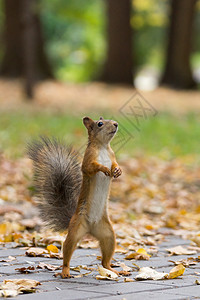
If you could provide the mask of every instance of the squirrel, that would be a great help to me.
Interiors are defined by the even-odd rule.
[[[118,122],[111,120],[104,120],[102,116],[97,122],[88,117],[84,117],[83,122],[88,132],[88,144],[82,162],[82,168],[79,164],[77,154],[71,149],[63,145],[53,138],[53,140],[43,137],[40,141],[32,142],[28,147],[28,154],[33,162],[35,187],[39,197],[39,207],[42,219],[54,230],[61,231],[68,229],[68,233],[63,245],[63,265],[61,274],[62,278],[70,278],[70,260],[78,242],[85,235],[89,233],[96,238],[99,242],[102,254],[102,263],[103,267],[118,273],[117,271],[111,268],[111,261],[115,248],[115,235],[107,211],[107,202],[109,194],[111,179],[118,177],[123,173],[116,160],[115,155],[110,146],[110,142],[118,130]]]

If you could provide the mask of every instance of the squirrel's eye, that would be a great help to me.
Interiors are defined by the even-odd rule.
[[[98,125],[98,127],[101,127],[103,124],[103,122],[99,122]]]

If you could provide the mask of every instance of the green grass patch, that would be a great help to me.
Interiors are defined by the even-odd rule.
[[[113,140],[113,146],[115,150],[119,150],[118,155],[122,154],[137,155],[137,154],[166,156],[169,158],[193,154],[200,157],[200,137],[199,114],[193,113],[179,116],[168,113],[159,113],[159,114],[146,120],[140,118],[139,131],[134,127],[133,123],[119,115],[116,117],[123,130],[119,130],[118,137]],[[71,116],[63,114],[56,114],[44,112],[41,113],[29,112],[24,113],[20,112],[0,112],[0,150],[10,157],[18,157],[24,155],[26,151],[26,143],[40,135],[55,136],[64,140],[67,144],[72,144],[78,149],[83,148],[87,141],[87,136],[86,131],[82,123],[81,116]]]

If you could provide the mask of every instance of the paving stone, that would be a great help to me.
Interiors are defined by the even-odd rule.
[[[134,281],[136,282],[119,283],[117,282],[113,284],[103,286],[93,286],[85,288],[80,287],[79,290],[86,291],[84,290],[95,292],[102,292],[109,293],[115,295],[119,295],[119,294],[123,295],[125,293],[132,293],[142,291],[161,290],[164,287],[158,283],[154,284],[155,285],[147,283],[144,281],[141,285],[141,282],[138,282]],[[165,285],[165,289],[170,289],[173,287],[168,286],[167,288]]]
[[[110,296],[98,298],[98,300],[104,300],[102,299],[109,300],[123,300],[121,299],[131,300],[135,299],[140,300],[150,299],[161,300],[186,300],[186,297],[185,297],[181,295],[174,295],[167,293],[169,292],[165,290],[163,291],[152,291],[154,292],[149,291],[138,293],[123,294],[123,297],[118,295],[116,296]],[[188,296],[187,299],[188,300]]]
[[[189,297],[199,297],[195,299],[200,299],[200,286],[198,285],[194,285],[196,286],[192,286],[182,287],[176,288],[170,291],[169,290],[169,294],[179,295],[182,296],[180,295],[187,297],[188,300],[188,296]],[[190,299],[192,298],[189,298]]]
[[[70,300],[77,299],[75,300],[91,299],[95,299],[100,297],[103,293],[100,294],[95,292],[85,291],[74,290],[68,289],[70,290],[61,290],[46,292],[39,292],[32,294],[28,294],[20,295],[19,294],[17,299],[24,300],[24,299],[31,300],[53,300],[57,299],[61,300],[72,299]],[[109,294],[103,294],[106,296],[108,295],[109,297]]]
[[[178,287],[192,286],[196,286],[195,282],[196,280],[200,280],[200,276],[194,275],[190,275],[186,276],[182,276],[174,279],[164,280],[159,280],[159,284],[161,285],[165,285],[170,286],[175,288]],[[147,283],[151,284],[155,284],[155,281],[150,280],[146,280]]]
[[[70,280],[55,280],[54,278],[54,280],[42,282],[42,286],[41,286],[40,290],[45,291],[56,291],[58,289],[63,290],[70,289],[74,289],[82,287],[84,288],[85,287],[87,288],[89,286],[95,285],[95,283],[91,284],[90,284],[87,282],[74,282]]]
[[[0,250],[0,260],[6,257],[11,256],[24,255],[25,251],[24,249],[18,248],[4,248]]]
[[[40,257],[31,257],[25,256],[25,249],[19,248],[10,248],[14,245],[10,243],[4,248],[0,247],[0,260],[7,258],[10,254],[17,259],[9,263],[0,263],[1,280],[19,278],[34,279],[39,281],[43,284],[38,288],[38,292],[34,294],[19,295],[17,299],[52,299],[56,298],[61,299],[116,299],[116,300],[125,298],[126,300],[133,299],[142,300],[147,299],[172,300],[200,298],[200,287],[195,284],[196,279],[200,280],[200,264],[187,268],[183,276],[176,279],[157,281],[150,280],[146,281],[136,281],[129,283],[124,283],[124,278],[120,277],[118,282],[110,281],[96,280],[96,270],[87,276],[78,278],[63,279],[53,277],[54,272],[47,270],[41,270],[37,273],[23,274],[18,273],[14,268],[29,267],[31,261],[35,266],[40,262],[61,266],[62,260]],[[128,261],[124,259],[125,256],[118,253],[115,254],[116,263],[123,262],[132,268],[134,263],[141,267],[152,267],[159,271],[169,272],[175,265],[168,260],[176,261],[190,257],[197,257],[199,254],[191,255],[169,256],[165,249],[180,245],[189,245],[190,241],[185,241],[178,237],[168,236],[166,241],[160,245],[158,256],[153,256],[147,261],[142,261],[134,260]],[[100,254],[99,249],[77,249],[74,253],[71,262],[71,266],[86,265],[95,267],[102,263],[95,258]],[[138,271],[133,271],[130,277],[134,279]],[[71,271],[71,275],[78,275],[79,273]],[[81,273],[88,272],[82,269]],[[116,271],[121,269],[116,267]]]
[[[190,241],[182,239],[179,237],[166,237],[166,241],[165,241],[160,244],[159,245],[160,250],[162,248],[170,248],[181,245],[182,247],[190,245]]]

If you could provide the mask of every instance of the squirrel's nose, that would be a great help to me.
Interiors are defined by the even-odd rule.
[[[118,126],[118,123],[116,122],[115,121],[114,125],[117,129]]]

